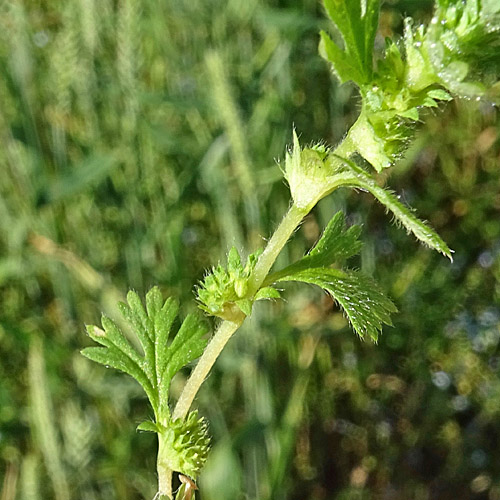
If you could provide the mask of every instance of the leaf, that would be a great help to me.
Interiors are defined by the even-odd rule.
[[[141,363],[141,358],[137,351],[132,347],[128,341],[121,332],[117,325],[109,318],[103,315],[101,319],[101,323],[105,331],[105,335],[114,346],[121,351],[136,363],[140,365]]]
[[[363,189],[369,192],[393,214],[396,220],[400,223],[419,240],[428,246],[438,251],[449,258],[452,262],[452,252],[447,245],[437,233],[428,225],[416,217],[411,209],[406,206],[399,201],[393,192],[379,186],[376,181],[353,162],[342,157],[338,157],[347,166],[352,170],[353,177],[350,181],[346,179],[345,184]]]
[[[369,337],[376,342],[384,324],[392,325],[390,314],[396,312],[397,308],[383,293],[375,282],[370,278],[357,271],[342,271],[330,268],[315,268],[313,269],[306,269],[280,277],[277,281],[296,281],[314,284],[321,287],[330,294],[335,301],[342,307],[356,333],[362,338]]]
[[[139,340],[143,349],[149,371],[149,376],[152,377],[154,372],[149,369],[153,367],[155,356],[154,343],[151,339],[150,333],[146,330],[145,319],[144,317],[147,317],[139,298],[135,292],[130,291],[127,295],[128,304],[120,302],[118,305],[119,310],[126,321],[130,324]]]
[[[332,68],[341,83],[344,83],[348,81],[360,82],[364,80],[363,74],[357,65],[353,63],[352,59],[332,41],[328,34],[322,30],[320,33],[321,38],[319,50],[322,57],[332,63]]]
[[[269,299],[277,299],[281,298],[281,294],[280,293],[276,288],[272,287],[262,287],[256,294],[254,298],[255,301]]]
[[[139,365],[129,358],[115,347],[111,346],[106,348],[100,347],[88,347],[81,350],[81,354],[93,361],[108,367],[112,367],[123,372],[128,374],[136,380],[144,389],[154,409],[158,401],[154,391],[154,390],[146,374]]]
[[[199,318],[193,314],[189,314],[185,319],[180,328],[177,334],[170,345],[165,355],[165,367],[160,375],[161,381],[159,385],[160,389],[160,400],[166,402],[168,394],[168,390],[172,377],[182,368],[201,355],[206,347],[207,340],[203,338],[206,334],[208,330],[205,324],[201,322]]]
[[[238,307],[246,316],[250,316],[252,311],[253,301],[249,299],[240,299],[235,301],[235,303]]]
[[[359,238],[361,227],[355,225],[346,230],[344,216],[343,212],[337,212],[328,224],[318,242],[307,255],[297,262],[280,271],[269,276],[265,283],[272,283],[284,276],[311,268],[316,268],[328,266],[336,262],[343,261],[352,256],[358,254],[361,248],[362,244]]]
[[[162,432],[165,429],[162,429],[159,425],[154,422],[150,421],[144,421],[139,424],[136,428],[137,431],[155,432],[158,433]]]
[[[111,366],[127,373],[137,380],[143,387],[147,394],[156,416],[156,421],[162,421],[169,416],[168,395],[171,379],[181,368],[201,355],[207,342],[203,337],[207,332],[207,328],[195,315],[188,315],[170,344],[167,343],[171,335],[171,330],[179,309],[177,301],[171,297],[164,301],[158,287],[154,287],[146,294],[146,309],[135,292],[129,292],[127,296],[128,304],[121,303],[120,308],[124,317],[132,326],[144,349],[144,358],[133,348],[117,325],[110,319],[105,316],[101,317],[103,329],[88,325],[87,330],[92,339],[105,347],[91,347],[83,350],[82,354],[91,359],[106,366]]]
[[[173,298],[169,298],[165,302],[163,306],[154,319],[154,325],[156,337],[156,354],[157,376],[164,372],[166,364],[168,361],[168,352],[167,345],[173,323],[179,311],[179,306],[177,301]],[[160,384],[160,380],[158,380],[158,384]]]
[[[331,62],[342,83],[351,79],[360,86],[369,82],[372,76],[373,68],[373,50],[375,37],[378,26],[378,20],[380,5],[379,0],[325,0],[325,7],[330,18],[336,25],[342,36],[344,43],[344,50],[340,49],[329,37],[325,32],[321,32],[320,52]],[[363,4],[365,8],[361,9]]]

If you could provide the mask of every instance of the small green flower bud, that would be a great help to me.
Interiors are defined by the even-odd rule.
[[[293,133],[293,150],[288,152],[286,156],[285,169],[284,175],[288,182],[293,199],[296,206],[307,210],[311,208],[322,198],[331,192],[330,186],[332,178],[336,172],[332,164],[328,159],[328,151],[323,145],[317,145],[310,148],[301,149],[295,130]]]
[[[167,423],[159,435],[160,446],[158,456],[158,460],[170,469],[181,473],[192,478],[196,478],[207,459],[210,447],[210,439],[206,420],[202,417],[198,418],[198,411],[194,411],[189,414],[186,420],[180,419],[173,420]]]

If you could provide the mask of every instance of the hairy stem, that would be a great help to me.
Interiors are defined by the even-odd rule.
[[[165,445],[163,435],[158,433],[158,456],[157,463],[158,485],[158,492],[156,497],[159,500],[166,500],[167,498],[171,500],[173,498],[172,491],[172,471],[163,461],[163,450]]]
[[[226,320],[221,323],[201,357],[197,365],[191,374],[183,390],[173,413],[173,418],[185,418],[198,391],[223,348],[234,333],[241,326],[246,316],[238,310],[235,314],[235,319],[231,321]],[[276,259],[290,237],[310,210],[292,204],[282,221],[272,236],[257,263],[250,279],[249,288],[250,295],[256,293],[264,281]],[[348,134],[340,145],[335,149],[335,154],[348,157],[352,150],[353,145]]]
[[[264,251],[259,258],[252,275],[250,279],[249,288],[251,294],[256,293],[262,284],[279,254],[308,211],[300,208],[293,204],[290,208],[268,243]]]
[[[241,311],[233,321],[224,320],[219,326],[185,385],[175,408],[172,419],[185,418],[196,395],[199,389],[222,350],[235,331],[239,328],[245,319],[245,315]]]
[[[198,391],[224,347],[232,336],[242,324],[246,317],[239,309],[235,308],[233,319],[225,320],[220,324],[185,385],[175,407],[172,417],[174,419],[185,418]],[[272,236],[260,257],[250,278],[249,289],[250,297],[259,290],[282,249],[312,207],[305,209],[292,204],[282,221]],[[159,494],[169,494],[164,492],[171,492],[172,471],[165,468],[158,462],[158,471],[160,488]],[[352,153],[353,145],[348,134],[344,140],[335,150],[335,154],[347,157]]]

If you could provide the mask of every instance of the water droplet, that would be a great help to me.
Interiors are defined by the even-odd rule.
[[[454,397],[453,396],[451,404],[455,411],[462,411],[466,410],[469,406],[469,401],[467,397],[462,395],[458,395]]]
[[[478,261],[479,265],[483,268],[488,268],[492,266],[494,262],[494,259],[490,251],[485,251],[480,254]]]
[[[440,389],[445,390],[450,386],[451,382],[450,376],[445,372],[443,371],[437,371],[439,372],[435,372],[432,376],[432,381],[434,385]]]

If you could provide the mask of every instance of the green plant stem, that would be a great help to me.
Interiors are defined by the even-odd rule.
[[[226,320],[221,323],[190,376],[179,398],[173,414],[174,419],[185,418],[198,391],[223,348],[231,337],[243,322],[246,316],[238,310],[233,321]],[[311,209],[300,208],[292,204],[282,221],[269,241],[264,251],[259,258],[249,283],[249,295],[255,294],[261,286],[278,256],[290,237],[310,210]],[[352,150],[352,141],[347,133],[346,139],[335,149],[335,154],[348,157]]]
[[[165,464],[162,461],[164,443],[162,434],[158,434],[158,458],[157,463],[158,485],[158,496],[159,500],[163,500],[166,496],[169,500],[173,498],[172,491],[172,475],[173,471]]]
[[[257,292],[265,279],[278,256],[290,237],[307,214],[308,210],[298,207],[293,203],[268,243],[264,251],[259,258],[252,275],[250,279],[249,288],[249,294],[252,295]]]
[[[173,415],[173,419],[185,418],[198,391],[223,348],[236,330],[240,327],[246,317],[242,312],[236,313],[233,321],[225,320],[219,326],[185,385],[177,403]]]
[[[232,336],[242,324],[246,317],[239,309],[235,308],[233,320],[225,320],[220,324],[185,385],[175,407],[172,419],[185,418],[198,391],[224,347]],[[282,249],[312,207],[305,209],[292,204],[285,216],[266,246],[257,263],[249,282],[249,295],[251,296],[257,292],[261,286]],[[171,487],[172,471],[158,463],[159,494],[171,494]],[[348,157],[352,150],[352,143],[348,134],[344,140],[335,150],[335,154]]]

